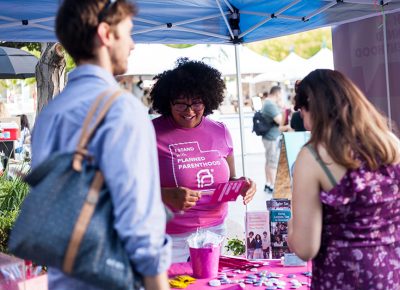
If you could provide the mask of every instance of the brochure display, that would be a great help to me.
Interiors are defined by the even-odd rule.
[[[255,212],[247,212],[245,217],[246,235],[246,257],[249,259],[268,259],[271,257],[270,253],[271,249],[270,230],[269,215],[269,211],[257,211]]]
[[[278,259],[282,257],[286,253],[290,252],[287,242],[288,230],[288,221],[291,216],[291,204],[290,200],[286,199],[273,199],[267,201],[267,208],[270,213],[270,224],[272,256],[273,259]]]

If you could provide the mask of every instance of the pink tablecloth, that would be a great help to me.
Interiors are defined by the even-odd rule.
[[[269,272],[274,272],[280,274],[284,276],[278,279],[287,282],[285,289],[291,289],[291,283],[288,282],[293,279],[296,279],[300,282],[306,282],[311,283],[311,278],[305,276],[302,273],[311,271],[311,262],[307,266],[301,267],[285,267],[281,265],[279,260],[263,260],[258,264],[262,264],[265,262],[269,262],[269,266],[263,266],[259,267],[257,272],[246,271],[246,274],[239,274],[235,277],[229,279],[235,279],[235,280],[243,278],[250,274],[256,274],[260,272],[265,270]],[[214,278],[210,278],[206,279],[199,279],[193,284],[184,289],[190,290],[215,289],[223,289],[228,290],[241,289],[234,284],[227,284],[216,287],[209,286],[208,282]],[[168,273],[171,278],[178,275],[192,275],[192,269],[190,263],[175,263],[169,269]],[[265,286],[254,286],[246,283],[246,289],[265,289]],[[308,289],[307,285],[304,285],[297,289]],[[289,278],[288,275],[293,274],[296,276],[293,278]],[[227,274],[232,273],[232,271],[226,272]]]

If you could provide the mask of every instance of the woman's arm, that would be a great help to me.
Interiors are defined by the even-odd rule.
[[[228,155],[226,158],[227,163],[228,163],[230,174],[230,180],[235,180],[239,178],[236,178],[236,172],[234,160],[234,156],[232,155]]]
[[[192,190],[184,187],[172,187],[168,188],[164,187],[161,190],[162,201],[167,205],[172,208],[176,210],[187,210],[196,205],[197,201],[201,198],[201,192]]]
[[[168,290],[170,289],[168,281],[168,277],[166,272],[162,273],[161,273],[155,276],[145,276],[144,279],[144,285],[146,290]]]
[[[247,181],[248,185],[247,190],[242,193],[243,198],[243,202],[245,205],[249,203],[253,198],[256,192],[256,186],[255,182],[250,179],[245,177],[237,178],[236,175],[235,165],[234,161],[234,157],[233,155],[229,155],[225,158],[228,164],[230,172],[230,179],[228,180],[233,180],[244,179]]]
[[[319,195],[320,191],[319,170],[320,166],[308,150],[304,147],[300,152],[296,160],[293,177],[292,210],[292,218],[289,222],[288,235],[288,243],[291,250],[303,260],[310,260],[316,256],[320,248],[322,228],[322,206]]]

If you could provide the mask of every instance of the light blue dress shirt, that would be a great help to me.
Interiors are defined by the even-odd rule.
[[[153,276],[168,269],[170,264],[171,246],[170,238],[165,234],[166,217],[161,198],[155,135],[154,130],[145,108],[134,96],[128,93],[123,93],[113,104],[105,119],[96,132],[89,145],[89,151],[93,155],[103,174],[110,190],[114,206],[115,228],[124,244],[134,267],[140,273],[147,276]],[[32,136],[32,167],[36,167],[52,154],[57,153],[74,151],[77,145],[83,122],[90,107],[97,96],[102,92],[111,87],[118,88],[118,84],[110,73],[100,67],[93,65],[83,65],[78,67],[69,74],[68,83],[64,90],[42,110],[35,124]],[[59,289],[72,290],[83,289],[87,290],[95,288],[64,275],[56,269],[50,268],[49,273],[49,290]]]

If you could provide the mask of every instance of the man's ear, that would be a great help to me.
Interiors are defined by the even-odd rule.
[[[108,46],[110,43],[112,37],[111,34],[112,34],[110,25],[104,22],[102,22],[98,25],[97,30],[97,38],[99,42],[100,45],[103,45]]]

